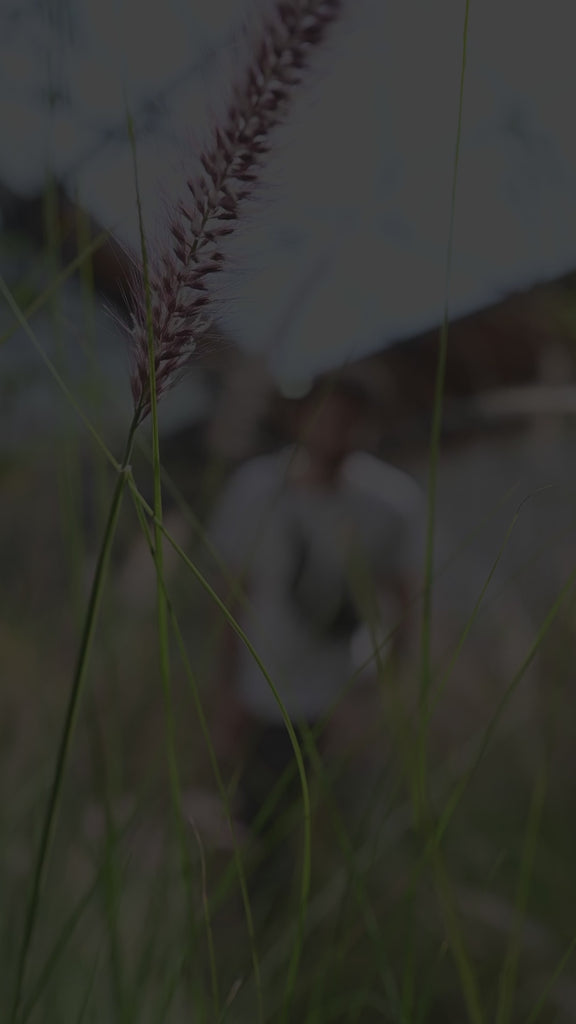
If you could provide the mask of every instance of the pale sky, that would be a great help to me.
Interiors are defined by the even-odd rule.
[[[315,61],[267,169],[263,202],[252,210],[243,234],[234,244],[221,314],[225,327],[247,349],[266,352],[278,380],[289,381],[360,356],[439,323],[442,312],[465,4],[458,0],[348,0],[341,23]],[[149,99],[147,118],[139,120],[139,158],[148,228],[152,236],[161,230],[162,200],[178,196],[211,111],[217,108],[239,53],[233,42],[246,16],[254,16],[257,0],[166,0],[152,5],[130,0],[75,0],[67,22],[65,0],[51,0],[56,26],[49,32],[39,16],[10,23],[0,35],[0,125],[4,142],[0,154],[0,177],[15,189],[30,190],[39,187],[48,162],[74,186],[89,209],[126,242],[136,244],[136,221],[130,150],[126,142],[124,90],[135,113]],[[450,308],[457,315],[497,300],[507,292],[576,268],[576,132],[573,114],[576,74],[573,52],[575,8],[565,0],[472,0],[470,17]],[[49,85],[68,99],[48,114],[39,108],[38,94]],[[115,140],[102,147],[103,133],[115,129]]]

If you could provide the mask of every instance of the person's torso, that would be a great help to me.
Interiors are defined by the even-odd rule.
[[[278,455],[270,474],[270,492],[262,510],[262,524],[249,561],[250,608],[242,613],[242,624],[292,716],[314,718],[325,712],[349,679],[352,670],[351,638],[372,602],[376,586],[386,579],[387,566],[393,563],[401,520],[398,508],[379,489],[368,486],[370,472],[377,474],[382,464],[366,455],[350,456],[336,486],[329,488],[298,484],[290,476],[291,451]],[[240,685],[246,702],[263,717],[279,718],[281,713],[272,692],[250,653],[244,649],[241,656]]]

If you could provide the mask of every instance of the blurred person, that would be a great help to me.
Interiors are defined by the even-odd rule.
[[[317,380],[303,399],[291,402],[290,429],[294,442],[276,453],[251,458],[235,471],[215,509],[210,534],[213,544],[244,597],[231,608],[265,666],[300,737],[303,725],[313,729],[323,723],[354,674],[354,646],[377,619],[377,633],[399,622],[386,656],[400,656],[408,634],[410,605],[421,548],[421,503],[419,489],[407,475],[364,451],[372,423],[375,404],[365,383],[343,374],[334,380]],[[216,741],[219,752],[232,765],[243,761],[238,810],[239,822],[251,828],[263,804],[295,755],[277,702],[266,679],[243,642],[228,628],[219,655],[216,676]],[[298,796],[298,776],[284,798]],[[222,596],[228,600],[232,591],[223,584]]]

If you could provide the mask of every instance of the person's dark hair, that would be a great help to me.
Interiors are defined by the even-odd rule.
[[[274,427],[279,443],[285,443],[292,439],[293,427],[289,426],[294,415],[298,416],[311,407],[333,395],[344,399],[352,406],[357,414],[361,415],[374,408],[374,398],[369,389],[361,380],[336,374],[316,377],[307,392],[299,398],[288,397],[277,392],[273,397],[270,408],[268,420]]]

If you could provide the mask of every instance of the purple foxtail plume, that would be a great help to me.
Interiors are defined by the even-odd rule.
[[[285,0],[277,3],[263,29],[252,60],[236,87],[222,123],[212,130],[211,138],[200,157],[203,170],[186,184],[191,198],[179,204],[169,218],[171,247],[152,258],[149,273],[152,330],[154,341],[156,390],[158,398],[171,388],[205,336],[209,325],[209,278],[223,267],[222,239],[234,232],[242,203],[252,195],[264,157],[269,152],[271,132],[286,115],[293,88],[299,84],[313,48],[322,42],[329,27],[341,12],[342,0]],[[141,420],[150,412],[151,402],[148,343],[148,322],[143,272],[139,271],[132,289],[132,327],[133,355],[132,394]]]

